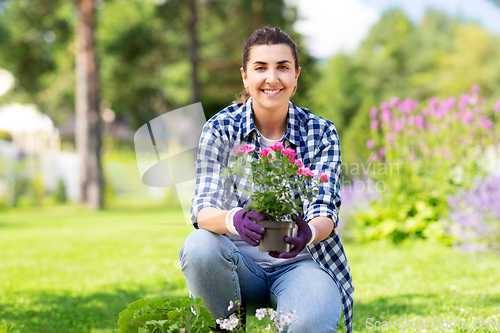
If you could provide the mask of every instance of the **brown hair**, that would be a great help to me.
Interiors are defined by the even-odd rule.
[[[299,65],[297,49],[296,45],[289,35],[284,32],[277,27],[273,28],[266,26],[265,27],[257,30],[253,33],[249,39],[245,42],[243,50],[243,57],[242,66],[245,72],[247,71],[247,66],[249,59],[249,54],[252,46],[257,45],[270,45],[285,44],[290,46],[295,63],[295,71],[298,72]],[[236,96],[237,100],[232,103],[241,104],[246,103],[250,96],[249,92],[246,89]],[[292,96],[295,92],[296,88],[295,86]]]

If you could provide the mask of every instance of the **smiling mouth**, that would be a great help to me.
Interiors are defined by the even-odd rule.
[[[274,95],[278,93],[284,89],[285,88],[280,88],[282,89],[272,89],[274,90],[268,89],[261,89],[261,91],[268,95]]]

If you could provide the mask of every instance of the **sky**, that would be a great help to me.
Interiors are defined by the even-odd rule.
[[[410,20],[417,24],[423,19],[427,8],[442,10],[451,16],[477,21],[486,29],[496,34],[500,34],[500,8],[488,0],[286,0],[287,3],[297,5],[299,18],[294,27],[296,31],[306,36],[306,42],[312,55],[321,59],[326,59],[341,51],[347,53],[354,52],[362,40],[366,37],[371,26],[378,21],[384,11],[391,8],[398,7],[408,16]]]

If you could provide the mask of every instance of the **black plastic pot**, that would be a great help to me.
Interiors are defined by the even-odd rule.
[[[294,233],[295,221],[279,221],[264,220],[260,221],[254,221],[265,228],[265,232],[262,239],[259,243],[259,252],[267,252],[274,251],[282,253],[285,252],[290,252],[292,245],[284,241],[285,237],[290,236],[294,236],[293,231]]]

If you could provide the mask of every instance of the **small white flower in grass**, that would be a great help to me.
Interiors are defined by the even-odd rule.
[[[228,311],[232,309],[234,306],[234,302],[232,301],[231,300],[228,307]]]
[[[271,331],[271,326],[269,323],[268,325],[265,329],[265,330],[270,331]]]
[[[272,309],[269,309],[269,311],[270,319],[273,320],[275,319],[277,314],[276,310]]]
[[[267,309],[265,308],[259,308],[261,309],[257,309],[256,312],[255,316],[259,319],[257,320],[261,320],[266,316],[267,312]]]

